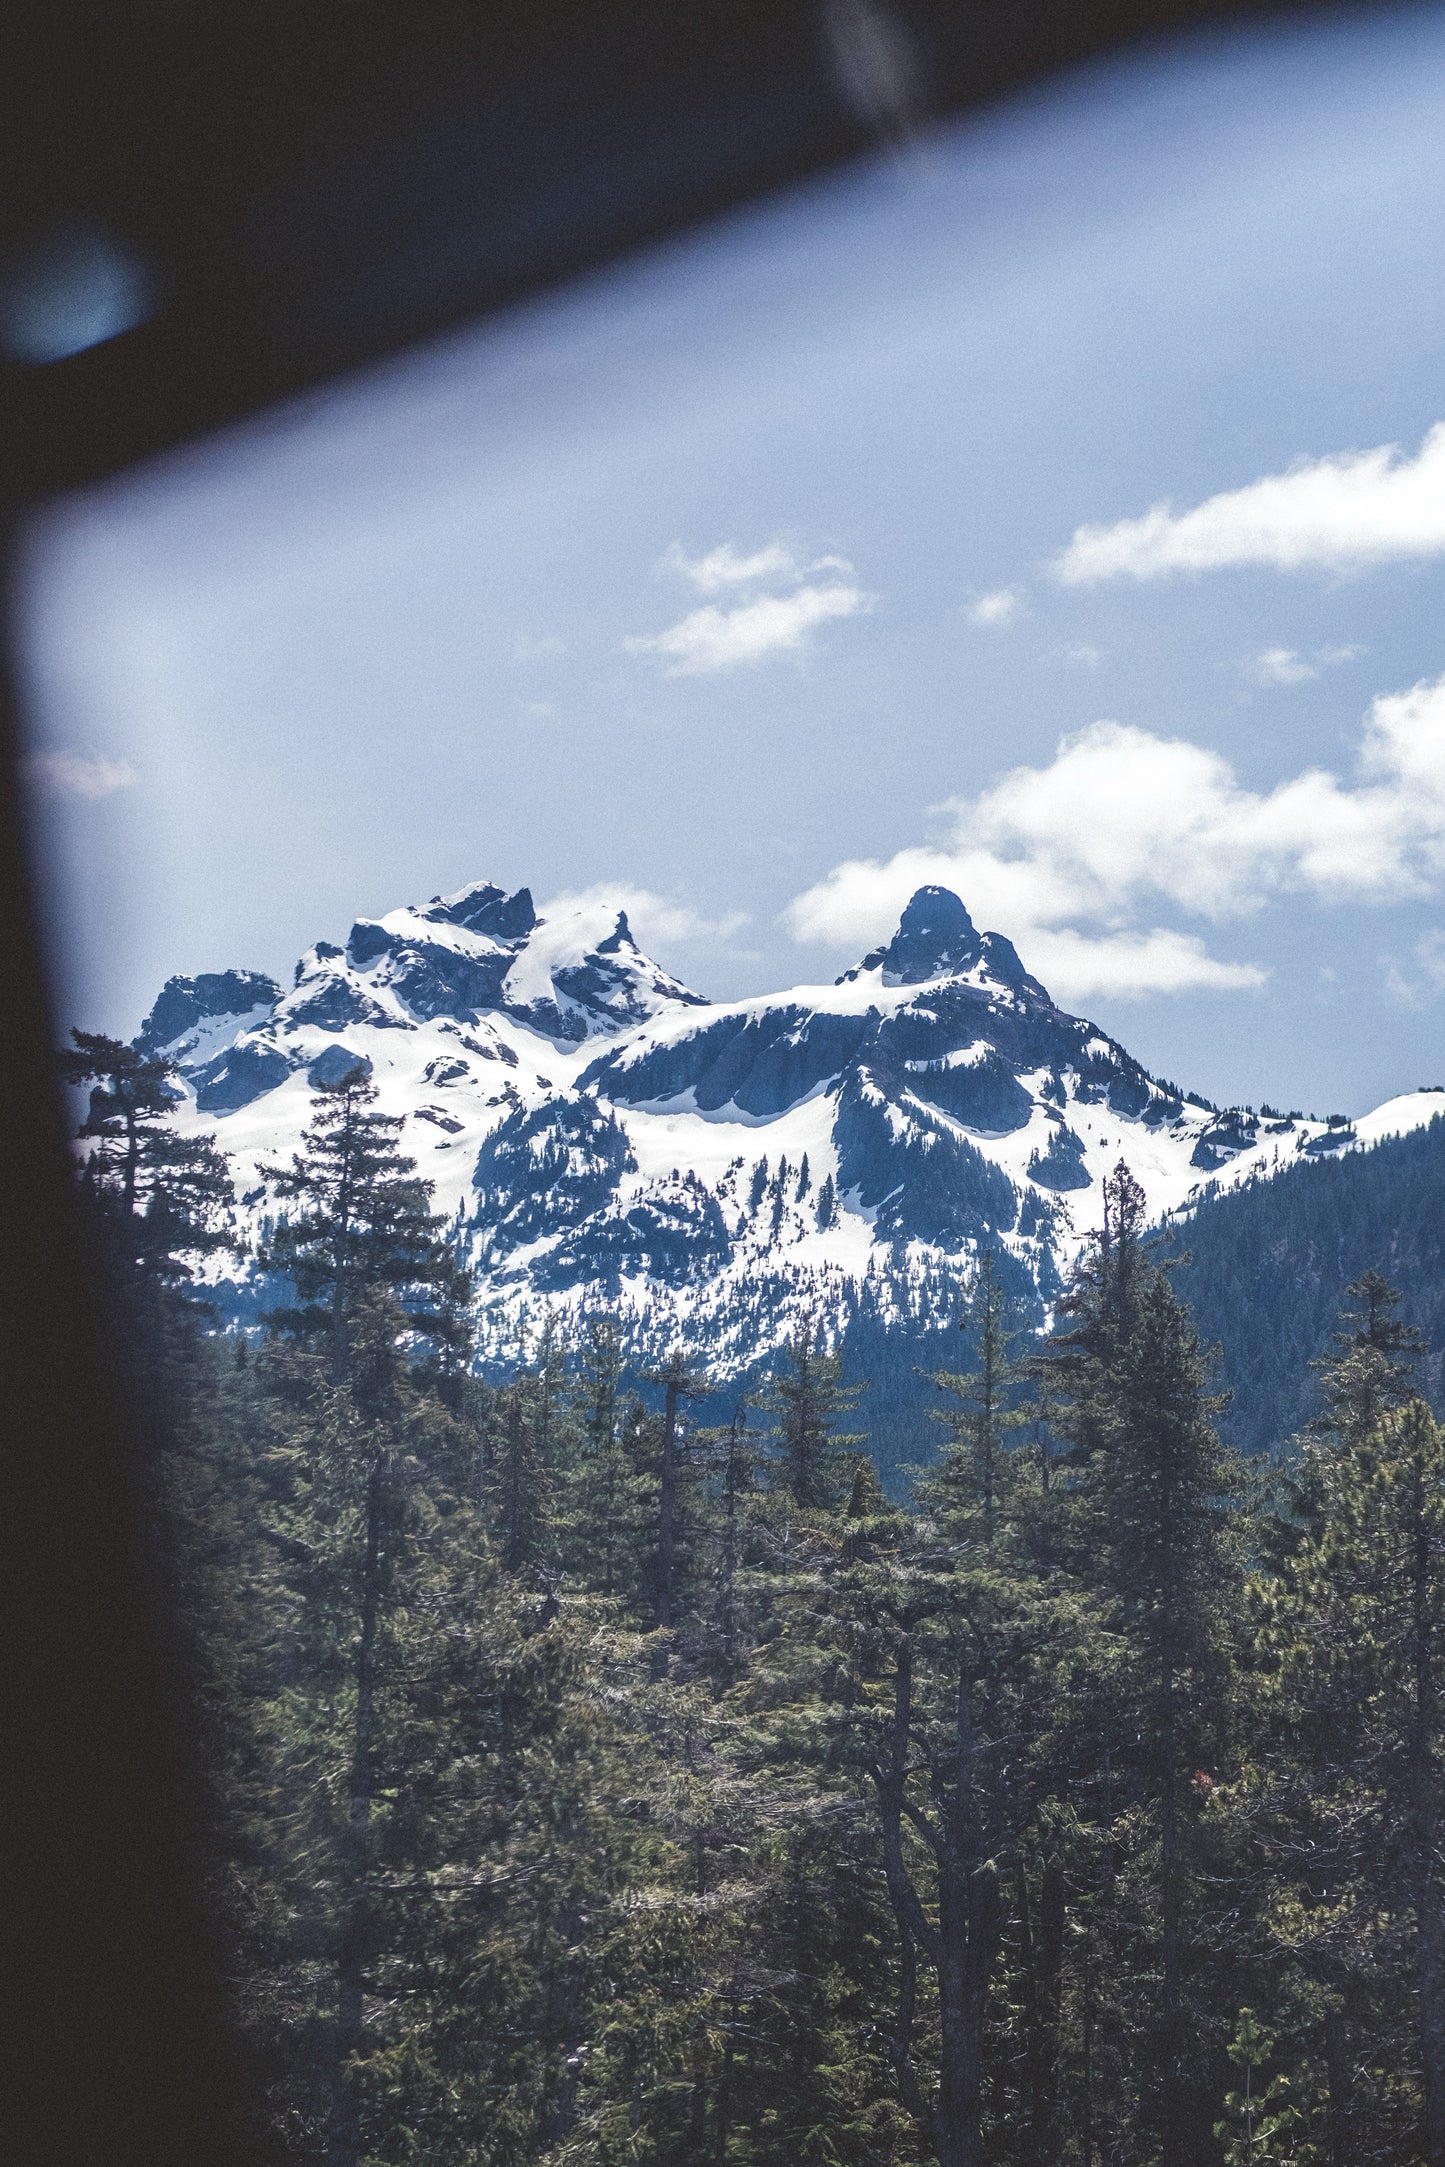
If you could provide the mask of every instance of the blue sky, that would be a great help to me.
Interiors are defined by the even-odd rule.
[[[1064,1000],[1116,1033],[1155,1070],[1218,1098],[1351,1112],[1445,1073],[1445,436],[1445,98],[1445,13],[1433,9],[1172,47],[1103,67],[632,263],[49,512],[33,529],[22,599],[36,794],[66,1010],[88,1025],[131,1031],[166,975],[243,963],[285,976],[301,948],[363,916],[486,876],[545,897],[608,886],[658,957],[704,992],[725,996],[835,974],[883,932],[916,879],[948,878]]]

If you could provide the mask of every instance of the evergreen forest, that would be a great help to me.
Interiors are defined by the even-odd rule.
[[[357,1073],[316,1091],[303,1149],[268,1175],[283,1208],[253,1268],[272,1292],[258,1331],[225,1331],[205,1305],[202,1263],[232,1243],[230,1172],[215,1144],[177,1136],[167,1063],[81,1032],[62,1065],[87,1098],[77,1190],[107,1282],[117,1361],[145,1415],[147,1502],[189,1667],[211,1806],[209,1888],[256,2110],[256,2159],[344,2167],[1445,2167],[1445,1437],[1424,1395],[1428,1350],[1380,1269],[1355,1278],[1323,1363],[1269,1383],[1281,1403],[1315,1408],[1283,1453],[1250,1460],[1229,1444],[1219,1373],[1126,1167],[1046,1338],[1025,1329],[987,1252],[961,1280],[953,1353],[929,1379],[906,1501],[885,1494],[869,1457],[870,1398],[820,1336],[803,1329],[763,1383],[730,1405],[692,1353],[635,1375],[615,1317],[544,1327],[506,1373],[478,1375],[469,1341],[470,1289],[392,1120]]]

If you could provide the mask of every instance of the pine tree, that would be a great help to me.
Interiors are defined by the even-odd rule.
[[[356,2167],[363,2145],[356,2067],[363,2050],[365,1981],[372,1948],[371,1882],[384,1666],[398,1591],[398,1569],[422,1474],[417,1446],[429,1430],[446,1427],[446,1413],[413,1376],[406,1350],[429,1338],[454,1345],[465,1327],[460,1268],[440,1237],[427,1186],[396,1144],[402,1121],[375,1112],[376,1089],[355,1075],[316,1093],[314,1116],[289,1169],[262,1168],[281,1198],[302,1208],[278,1228],[269,1259],[295,1283],[302,1307],[272,1313],[272,1328],[324,1353],[306,1394],[292,1448],[303,1458],[303,1533],[290,1532],[319,1562],[307,1593],[345,1676],[348,1707],[344,1811],[337,1840],[335,2095],[329,2149],[332,2167]]]
[[[442,1222],[430,1209],[431,1188],[415,1176],[415,1162],[397,1148],[404,1118],[377,1113],[377,1090],[357,1071],[335,1085],[322,1085],[313,1096],[313,1119],[289,1168],[259,1166],[281,1203],[301,1207],[281,1220],[271,1244],[268,1266],[290,1276],[303,1306],[274,1313],[274,1325],[303,1341],[325,1340],[330,1384],[344,1385],[350,1373],[352,1324],[359,1306],[379,1288],[389,1288],[416,1334],[445,1341],[466,1334],[464,1306],[455,1299],[467,1280],[441,1236]]]
[[[699,1498],[698,1559],[694,1580],[696,1596],[687,1634],[696,1667],[723,1688],[738,1682],[756,1627],[765,1498],[759,1478],[766,1456],[758,1433],[747,1425],[748,1402],[745,1396],[736,1402],[729,1424],[697,1432],[694,1441],[695,1462],[704,1482]]]
[[[839,1501],[845,1461],[867,1440],[865,1433],[842,1433],[834,1426],[850,1413],[863,1387],[843,1385],[841,1356],[824,1350],[820,1331],[807,1324],[796,1332],[784,1351],[784,1365],[774,1373],[765,1405],[777,1417],[775,1435],[780,1482],[796,1506],[805,1512],[829,1507]]]
[[[977,1274],[959,1318],[960,1327],[973,1343],[974,1366],[966,1372],[938,1371],[932,1374],[936,1388],[957,1403],[951,1408],[934,1411],[936,1419],[947,1423],[958,1451],[946,1457],[945,1468],[967,1470],[958,1508],[977,1500],[985,1545],[992,1542],[1000,1497],[1011,1485],[1005,1458],[1010,1434],[1028,1418],[1016,1401],[1024,1372],[1011,1353],[1018,1334],[1012,1320],[1012,1306],[1000,1280],[994,1251],[986,1248],[980,1257]]]
[[[397,1137],[363,1089],[324,1097],[282,1193],[291,1215],[271,1249],[297,1290],[260,1353],[210,1328],[185,1279],[225,1226],[224,1170],[178,1148],[170,1078],[95,1038],[75,1048],[92,1092],[82,1184],[125,1290],[129,1356],[168,1397],[150,1474],[182,1597],[217,1796],[216,1903],[231,1929],[235,1995],[287,2156],[344,2167],[919,2167],[1445,2166],[1445,1437],[1413,1389],[1421,1348],[1378,1274],[1357,1279],[1322,1381],[1324,1413],[1298,1444],[1299,1479],[1256,1531],[1250,1492],[1215,1435],[1207,1360],[1121,1169],[1047,1355],[1024,1366],[993,1262],[981,1259],[935,1464],[898,1506],[846,1427],[856,1392],[812,1328],[798,1334],[767,1396],[772,1427],[692,1428],[693,1375],[678,1352],[629,1392],[620,1319],[592,1317],[574,1356],[551,1327],[495,1385],[470,1373],[467,1291]]]
[[[230,1222],[234,1196],[227,1160],[215,1147],[214,1135],[183,1139],[174,1129],[174,1111],[181,1098],[174,1063],[141,1055],[133,1048],[103,1035],[73,1030],[74,1047],[59,1054],[60,1074],[72,1086],[90,1085],[87,1113],[76,1134],[91,1147],[82,1164],[81,1189],[104,1246],[122,1271],[174,1283],[192,1277],[193,1261],[235,1245]]]
[[[649,1600],[650,1531],[656,1526],[661,1427],[637,1399],[624,1393],[624,1343],[621,1323],[613,1314],[599,1313],[587,1318],[572,1401],[572,1416],[579,1433],[567,1487],[565,1557],[580,1587],[614,1600],[628,1619],[640,1625],[652,1606]]]
[[[521,1370],[496,1391],[489,1411],[486,1462],[481,1488],[483,1506],[503,1569],[514,1576],[540,1567],[547,1554],[555,1514],[557,1471],[550,1452],[556,1429],[556,1381],[545,1364],[537,1371]]]
[[[897,2092],[943,2167],[982,2167],[1003,2140],[1004,2111],[989,2080],[989,2027],[1011,1941],[1031,2008],[1024,2025],[1025,2106],[1042,2163],[1057,2137],[1056,2072],[1064,1910],[1062,1872],[1056,1857],[1044,1858],[1037,1900],[1029,1877],[1040,1783],[1030,1764],[1042,1747],[1059,1681],[1079,1655],[1081,1609],[1039,1578],[1021,1487],[1000,1465],[1008,1350],[1005,1320],[992,1275],[982,1276],[978,1369],[944,1378],[965,1405],[936,1466],[916,1484],[917,1520],[889,1519],[876,1486],[860,1475],[848,1511],[862,1518],[863,1540],[850,1540],[849,1591],[876,1650],[870,1683],[854,1689],[871,1710],[863,1720],[864,1766],[875,1796],[885,1875],[900,1940],[897,2001],[890,2028]],[[936,2078],[924,2076],[915,2028],[921,2003],[937,2010]]]
[[[76,1029],[71,1034],[75,1046],[61,1051],[57,1061],[63,1078],[74,1086],[91,1085],[88,1113],[77,1134],[95,1143],[90,1162],[98,1169],[104,1186],[117,1190],[122,1211],[129,1217],[143,1209],[145,1171],[168,1127],[178,1093],[173,1086],[174,1065],[161,1058],[148,1058],[122,1042]]]
[[[1141,1890],[1150,1912],[1159,1990],[1145,2032],[1144,2125],[1172,2166],[1196,2157],[1208,2122],[1202,2100],[1193,1978],[1198,1966],[1192,1917],[1198,1886],[1195,1777],[1220,1759],[1230,1695],[1230,1625],[1238,1611],[1240,1576],[1231,1505],[1242,1471],[1220,1443],[1212,1419],[1220,1403],[1206,1389],[1206,1360],[1187,1312],[1141,1239],[1142,1197],[1122,1164],[1108,1183],[1106,1228],[1070,1296],[1071,1326],[1057,1373],[1071,1396],[1072,1461],[1085,1500],[1084,1540],[1093,1553],[1091,1583],[1110,1604],[1124,1653],[1117,1727],[1123,1797],[1141,1821],[1134,1844],[1148,1827],[1154,1859]]]
[[[1371,1429],[1342,1425],[1314,1461],[1315,1525],[1292,1550],[1277,1582],[1260,1590],[1262,1641],[1275,1725],[1286,1716],[1295,1735],[1272,1788],[1272,1824],[1282,1856],[1313,1859],[1312,1887],[1298,1893],[1300,1942],[1318,1949],[1324,1978],[1346,1984],[1378,1973],[1403,1920],[1411,1923],[1409,1958],[1416,2012],[1420,2154],[1429,2167],[1445,2167],[1445,1885],[1442,1881],[1442,1786],[1445,1782],[1445,1438],[1423,1401],[1384,1408]],[[1331,2084],[1333,2114],[1360,2140],[1364,2108],[1347,2087]],[[1378,2121],[1389,2114],[1382,2101],[1371,2110]]]
[[[689,1368],[680,1349],[675,1349],[663,1369],[645,1375],[648,1382],[661,1386],[664,1392],[664,1409],[659,1441],[659,1464],[657,1538],[657,1592],[653,1620],[654,1628],[664,1631],[674,1625],[677,1587],[680,1503],[679,1442],[679,1410],[682,1402],[705,1396],[710,1389],[709,1379]]]

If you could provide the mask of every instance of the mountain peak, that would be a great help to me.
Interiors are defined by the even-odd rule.
[[[1026,971],[1011,942],[998,932],[979,933],[961,899],[950,889],[932,884],[917,888],[902,913],[897,932],[888,944],[869,953],[858,966],[842,975],[839,985],[855,981],[862,973],[880,969],[884,986],[913,986],[977,971],[1016,994],[1026,994],[1054,1006],[1046,989]]]
[[[903,911],[897,932],[888,944],[867,954],[858,968],[865,971],[881,967],[885,985],[912,985],[970,969],[984,958],[984,943],[961,899],[951,890],[935,884],[917,888]]]
[[[453,924],[465,930],[507,941],[524,940],[536,927],[537,917],[530,888],[522,887],[509,897],[503,889],[490,882],[475,882],[449,895],[434,897],[423,915]]]
[[[144,1054],[152,1055],[166,1048],[176,1048],[189,1036],[192,1042],[209,1026],[235,1026],[239,1019],[252,1020],[272,1010],[281,997],[281,987],[265,973],[241,969],[169,978],[144,1021],[135,1044]]]
[[[602,886],[547,899],[482,882],[355,924],[345,947],[318,941],[286,994],[258,972],[171,979],[146,1022],[150,1043],[177,1061],[187,1096],[179,1115],[197,1135],[247,1110],[224,1141],[246,1164],[248,1227],[272,1210],[264,1167],[285,1163],[309,1116],[309,1089],[369,1073],[386,1115],[407,1120],[407,1148],[482,1275],[484,1348],[508,1345],[544,1301],[575,1310],[637,1302],[649,1363],[679,1343],[740,1374],[824,1307],[841,1325],[877,1298],[876,1315],[944,1323],[980,1251],[995,1250],[1011,1292],[1039,1313],[1101,1215],[1103,1184],[1121,1156],[1143,1184],[1151,1216],[1186,1208],[1206,1183],[1223,1188],[1360,1140],[1319,1123],[1191,1105],[1087,1020],[1059,1009],[1000,933],[981,931],[950,887],[918,887],[889,938],[831,992],[815,984],[718,1004],[691,993],[638,948],[620,890]],[[1408,1119],[1428,1120],[1439,1101],[1418,1097]]]

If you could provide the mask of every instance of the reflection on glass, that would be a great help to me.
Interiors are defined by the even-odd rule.
[[[87,1224],[111,1265],[119,1357],[157,1422],[155,1512],[193,1646],[217,1809],[214,1887],[268,2134],[302,2161],[615,2163],[1445,2161],[1445,1913],[1438,1809],[1445,1702],[1445,1452],[1430,1409],[1442,1332],[1445,679],[1434,599],[1445,536],[1440,197],[1445,25],[1428,13],[1202,46],[1101,70],[893,155],[46,513],[30,534],[24,622],[35,788]]]

